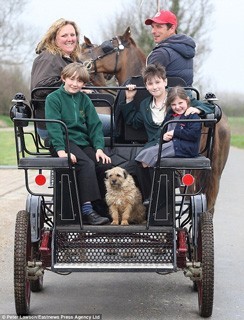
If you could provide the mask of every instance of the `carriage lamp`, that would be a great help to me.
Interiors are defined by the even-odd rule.
[[[185,174],[182,178],[182,183],[187,186],[191,186],[194,182],[195,181],[194,177],[190,174]]]
[[[37,185],[41,186],[45,184],[46,182],[46,178],[43,174],[39,174],[35,177],[35,181]]]

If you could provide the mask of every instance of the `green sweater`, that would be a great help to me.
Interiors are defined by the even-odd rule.
[[[45,104],[45,118],[59,120],[64,122],[68,128],[69,140],[83,148],[89,146],[93,147],[95,150],[100,149],[104,149],[104,137],[102,129],[102,124],[97,114],[96,110],[89,97],[85,93],[79,92],[75,94],[71,94],[65,91],[63,84],[61,87],[47,96]],[[51,144],[53,145],[56,151],[65,150],[65,139],[64,130],[60,124],[56,123],[47,123],[47,128]]]

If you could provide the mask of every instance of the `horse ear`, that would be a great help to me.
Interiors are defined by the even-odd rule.
[[[85,36],[84,37],[84,42],[85,42],[87,46],[92,46],[92,44],[90,40],[90,39]]]
[[[131,35],[131,31],[130,26],[128,26],[122,37],[128,39]]]

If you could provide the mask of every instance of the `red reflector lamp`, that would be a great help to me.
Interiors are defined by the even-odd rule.
[[[189,186],[193,184],[195,179],[194,178],[191,174],[185,174],[182,178],[182,183],[187,186]]]
[[[40,174],[38,174],[35,179],[36,184],[40,186],[44,185],[46,182],[46,177],[44,175]]]

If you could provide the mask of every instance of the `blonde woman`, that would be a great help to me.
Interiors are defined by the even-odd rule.
[[[31,75],[31,89],[42,86],[60,86],[62,82],[61,79],[61,71],[66,65],[72,62],[79,62],[80,60],[79,31],[77,26],[74,22],[63,19],[59,19],[53,23],[37,46],[36,51],[38,55],[35,59],[33,63]]]
[[[67,65],[73,62],[78,62],[82,63],[80,59],[81,55],[80,44],[80,32],[75,22],[61,18],[52,24],[37,46],[36,51],[38,55],[34,60],[31,73],[31,90],[37,87],[60,87],[62,83],[61,76],[62,69]],[[110,132],[110,116],[106,115],[99,115],[100,118],[103,124],[103,130],[106,134]],[[38,133],[44,141],[48,136],[44,123],[38,123]],[[35,117],[43,119],[44,117],[44,106],[36,110]],[[38,91],[34,98],[45,98],[49,92],[45,91]]]

